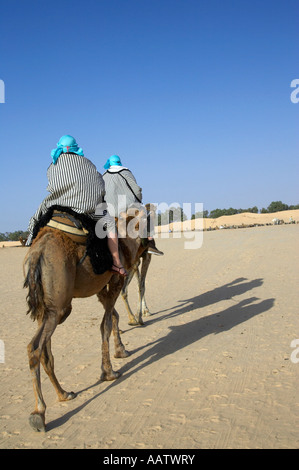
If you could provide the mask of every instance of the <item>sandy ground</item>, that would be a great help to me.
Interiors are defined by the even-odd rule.
[[[122,376],[114,382],[100,382],[101,344],[100,327],[103,311],[96,298],[74,299],[72,315],[55,332],[52,343],[57,375],[66,390],[78,392],[78,397],[71,402],[59,403],[50,381],[42,371],[43,392],[47,405],[47,433],[36,433],[29,428],[28,417],[34,406],[33,391],[28,367],[26,347],[37,327],[26,314],[25,291],[23,287],[22,262],[28,248],[18,247],[0,249],[1,272],[0,339],[5,347],[4,362],[0,363],[0,448],[45,448],[156,449],[299,448],[298,396],[299,354],[292,342],[299,337],[298,306],[299,224],[204,232],[202,248],[186,249],[185,238],[157,239],[157,246],[165,252],[165,257],[153,257],[148,276],[146,297],[152,316],[145,319],[145,327],[128,327],[125,308],[121,297],[117,302],[123,341],[131,355],[125,359],[113,359],[114,369],[121,371]],[[137,301],[136,281],[132,281],[129,292],[131,305],[135,308]]]

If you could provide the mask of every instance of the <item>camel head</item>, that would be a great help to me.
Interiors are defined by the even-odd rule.
[[[128,238],[136,240],[141,238],[145,238],[147,212],[142,205],[140,208],[132,207],[125,212],[120,213],[120,217],[116,219],[117,223],[118,235],[119,238]]]

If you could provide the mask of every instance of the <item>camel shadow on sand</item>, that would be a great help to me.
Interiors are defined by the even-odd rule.
[[[168,326],[164,336],[154,341],[132,351],[130,357],[140,353],[136,357],[130,360],[118,370],[122,374],[119,379],[109,384],[106,388],[95,395],[76,408],[70,411],[63,416],[47,424],[47,431],[62,425],[100,396],[129,378],[133,374],[170,355],[194,343],[211,334],[220,334],[231,329],[244,322],[271,309],[275,299],[271,298],[262,301],[253,296],[239,302],[235,300],[235,296],[244,294],[255,288],[262,286],[264,280],[260,279],[249,281],[244,278],[238,278],[232,282],[205,293],[196,296],[192,298],[179,301],[181,305],[174,307],[168,313],[155,318],[151,317],[147,321],[147,325],[173,317],[214,304],[226,299],[233,299],[235,304],[219,312],[197,318],[181,325]],[[85,391],[101,384],[101,380],[78,392],[78,396]],[[155,315],[161,314],[167,310],[163,310]]]
[[[203,293],[192,298],[177,301],[180,303],[179,307],[172,307],[168,309],[157,312],[147,319],[146,324],[148,325],[154,322],[164,320],[165,318],[174,317],[191,311],[195,309],[207,307],[224,300],[233,299],[237,296],[241,295],[255,288],[262,286],[264,280],[260,278],[250,281],[242,277],[243,278],[238,278],[231,282],[224,285]],[[155,315],[160,314],[166,312],[171,312],[164,315],[162,315],[156,318]]]

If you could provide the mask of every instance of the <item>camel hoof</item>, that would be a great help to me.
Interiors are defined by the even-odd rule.
[[[46,431],[44,418],[39,414],[37,413],[33,413],[35,414],[31,414],[29,418],[29,423],[33,430],[37,432],[44,432]]]
[[[101,380],[104,381],[111,381],[115,380],[120,377],[121,373],[112,371],[108,373],[107,372],[103,372],[101,376]]]
[[[145,310],[147,311],[144,311],[142,315],[145,317],[148,317],[152,315],[149,310]]]
[[[136,321],[130,321],[128,324],[128,325],[133,326],[144,326],[144,324],[143,320],[138,320],[140,321],[134,320]]]
[[[75,399],[77,397],[77,393],[73,392],[66,392],[66,397],[61,400],[62,401],[69,401]]]
[[[125,350],[121,350],[117,352],[116,351],[114,357],[117,358],[125,358],[129,356],[130,354],[127,350],[123,349]]]

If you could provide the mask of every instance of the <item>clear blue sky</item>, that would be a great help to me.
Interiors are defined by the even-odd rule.
[[[0,105],[0,202],[0,232],[26,229],[30,218],[46,194],[46,170],[51,161],[50,153],[62,134],[72,134],[101,173],[106,159],[116,152],[134,174],[143,191],[144,202],[189,203],[203,202],[204,209],[266,207],[275,199],[290,204],[298,204],[299,105],[291,102],[291,81],[299,77],[299,0],[17,0],[1,0],[0,35],[0,78],[5,82],[5,103]]]

